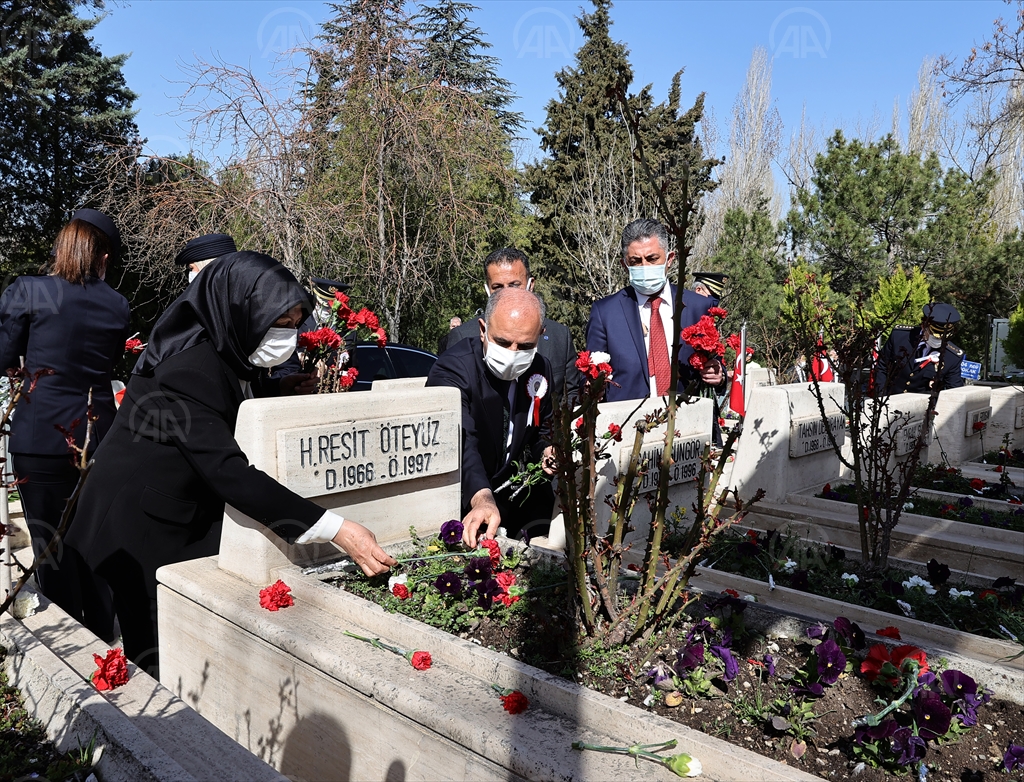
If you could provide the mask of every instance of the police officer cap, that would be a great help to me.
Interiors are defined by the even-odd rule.
[[[119,257],[121,249],[121,239],[119,231],[112,219],[107,215],[97,210],[89,208],[83,208],[75,212],[72,216],[72,220],[81,220],[94,226],[107,236],[110,244],[110,253],[112,259]]]
[[[231,253],[238,252],[235,243],[231,236],[221,233],[212,233],[195,238],[186,243],[184,247],[175,258],[175,265],[185,266],[201,261],[216,258]]]
[[[923,307],[923,314],[924,320],[928,322],[931,330],[937,334],[951,332],[954,325],[960,322],[961,317],[956,308],[951,305],[943,303],[931,303]]]
[[[695,283],[703,284],[716,298],[721,298],[725,283],[729,276],[722,273],[706,272],[694,272],[694,279]]]
[[[323,278],[312,278],[312,284],[313,292],[318,300],[328,303],[334,300],[335,294],[340,291],[345,292],[351,288],[350,284],[344,283]]]

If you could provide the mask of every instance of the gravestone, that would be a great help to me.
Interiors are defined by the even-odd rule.
[[[830,429],[838,444],[848,450],[846,420],[841,408],[845,398],[845,389],[841,384],[824,383],[820,386],[824,403],[824,420],[810,384],[790,384],[760,387],[751,390],[747,402],[747,411],[728,485],[739,489],[741,499],[748,500],[759,488],[765,491],[764,499],[770,502],[784,502],[789,493],[835,480],[841,476],[841,463],[834,451],[828,433]]]
[[[321,395],[245,401],[239,410],[235,437],[251,464],[307,499],[368,526],[382,544],[408,538],[410,525],[425,533],[433,533],[447,519],[460,518],[461,401],[458,389],[444,387]],[[307,566],[339,552],[332,544],[290,545],[258,523],[228,505],[225,512],[220,551],[219,567],[255,583],[266,583],[271,568],[291,562]]]
[[[610,423],[621,427],[622,442],[607,440],[609,457],[598,464],[594,503],[600,530],[605,530],[613,512],[607,501],[613,499],[617,490],[615,480],[626,473],[635,438],[635,423],[645,416],[665,407],[663,399],[651,399],[600,403],[596,430],[598,437],[609,430]],[[669,513],[678,506],[687,510],[687,523],[692,522],[692,506],[696,499],[696,481],[699,471],[699,461],[704,448],[712,436],[713,404],[710,399],[700,399],[678,408],[675,429],[679,434],[673,445],[673,462],[669,478]],[[634,531],[625,538],[626,543],[645,541],[651,517],[646,500],[657,489],[666,428],[663,424],[645,435],[641,453],[641,464],[648,464],[645,474],[639,478],[640,494],[630,521]],[[563,516],[560,512],[552,523],[552,530],[564,530]],[[556,539],[564,547],[564,536]]]
[[[879,423],[882,436],[895,444],[890,459],[890,467],[908,460],[916,445],[922,430],[926,431],[919,461],[923,464],[927,462],[928,448],[932,440],[932,427],[926,425],[925,418],[930,397],[926,394],[915,394],[907,393],[883,397],[879,402],[882,406],[879,416]],[[872,414],[872,407],[876,401],[868,398],[865,402],[864,423],[870,423]]]
[[[952,467],[979,458],[985,448],[989,449],[998,445],[997,439],[990,438],[985,430],[992,412],[991,401],[991,391],[990,387],[974,385],[940,391],[935,410],[936,414],[933,426],[934,440],[929,446],[928,462],[938,464],[948,462]]]
[[[1024,442],[1024,390],[1018,387],[1008,386],[1009,387],[992,388],[990,398],[992,413],[984,433],[985,451],[991,451],[1001,447],[1005,435],[1010,434],[1010,448],[1020,448]]]

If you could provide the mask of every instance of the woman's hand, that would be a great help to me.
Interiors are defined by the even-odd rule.
[[[396,560],[386,553],[377,543],[375,536],[370,530],[356,522],[346,519],[332,542],[341,547],[361,568],[366,575],[370,577],[384,573],[392,566],[396,564]]]

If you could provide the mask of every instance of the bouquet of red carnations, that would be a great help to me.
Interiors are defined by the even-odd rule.
[[[351,365],[351,355],[347,347],[362,341],[375,340],[381,349],[387,345],[387,336],[374,312],[365,307],[356,312],[351,309],[348,296],[339,290],[331,303],[329,316],[317,329],[299,334],[298,349],[305,373],[317,371],[319,378],[318,393],[333,393],[351,390],[358,376],[358,369]]]

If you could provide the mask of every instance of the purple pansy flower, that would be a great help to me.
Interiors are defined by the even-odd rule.
[[[946,583],[950,576],[950,570],[948,566],[939,562],[933,557],[927,564],[927,570],[929,577],[929,581],[935,586]]]
[[[809,572],[805,569],[798,569],[793,572],[790,578],[790,587],[802,591],[808,591],[809,587]]]
[[[830,685],[834,684],[845,669],[847,661],[845,656],[837,643],[833,639],[828,639],[817,646],[815,650],[818,660],[817,670],[821,682]]]
[[[692,671],[696,668],[704,664],[705,648],[703,642],[691,642],[677,652],[677,661],[675,667],[676,672],[682,676]]]
[[[944,735],[949,729],[952,717],[950,709],[944,703],[940,694],[930,690],[924,690],[913,699],[912,708],[920,737],[927,739],[933,739]]]
[[[799,685],[791,687],[791,690],[794,694],[809,695],[813,697],[821,697],[824,692],[824,688],[822,684],[818,682],[812,682],[805,685]]]
[[[882,721],[879,725],[859,728],[855,731],[855,742],[862,746],[868,739],[872,741],[886,739],[890,737],[898,730],[899,726],[893,718],[889,718]]]
[[[503,593],[503,591],[497,581],[491,577],[472,585],[478,594],[478,604],[481,608],[490,609],[493,605],[495,597]]]
[[[710,650],[713,655],[718,658],[724,663],[725,669],[722,679],[726,682],[730,682],[735,678],[739,671],[739,667],[737,662],[730,649],[721,645],[713,645]]]
[[[483,581],[490,578],[491,574],[491,563],[489,557],[478,557],[471,558],[465,567],[464,572],[468,579],[475,582]]]
[[[973,678],[958,670],[950,669],[942,672],[940,676],[942,687],[948,696],[955,699],[960,699],[967,695],[977,695],[977,683]]]
[[[1004,756],[1004,767],[1007,772],[1013,771],[1018,768],[1024,768],[1024,746],[1011,743],[1008,748]]]
[[[926,747],[924,739],[913,734],[910,728],[904,727],[895,731],[892,736],[892,751],[897,757],[897,761],[900,765],[908,766],[922,759],[925,755]]]
[[[812,640],[824,637],[827,631],[827,626],[824,624],[819,622],[810,626],[804,631],[807,638]]]
[[[972,507],[974,503],[970,497],[965,496],[958,499],[958,503],[961,507],[966,508]]]
[[[691,642],[699,635],[703,636],[703,635],[711,630],[712,626],[708,620],[704,619],[694,624],[690,629],[687,635],[687,643]]]
[[[672,671],[668,667],[660,663],[646,673],[647,678],[653,679],[653,686],[658,689],[664,691],[671,691],[675,689],[673,681]]]
[[[461,542],[464,530],[464,526],[460,520],[452,519],[442,524],[440,530],[440,537],[443,542],[448,545],[454,545]]]
[[[855,623],[844,617],[838,617],[833,624],[836,631],[844,640],[849,647],[855,650],[863,649],[866,644],[866,638],[862,629]]]
[[[449,571],[438,576],[434,583],[435,587],[443,594],[451,595],[456,598],[461,598],[463,589],[461,579],[453,572]]]
[[[763,660],[765,664],[768,676],[770,677],[775,675],[776,671],[776,666],[774,658],[770,653],[765,653]]]

